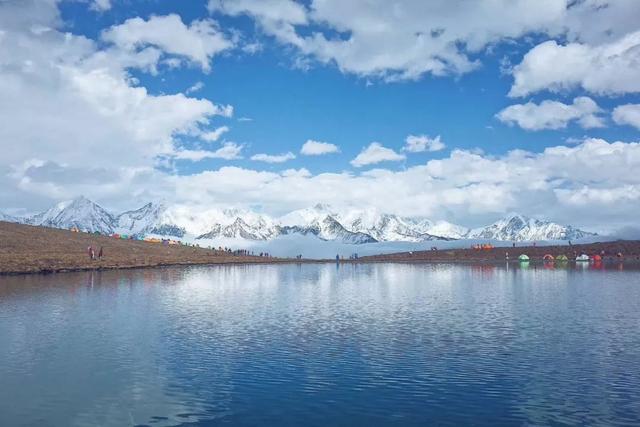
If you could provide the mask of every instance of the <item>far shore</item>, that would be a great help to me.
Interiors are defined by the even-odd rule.
[[[619,241],[598,242],[581,244],[544,246],[516,244],[516,246],[495,247],[488,249],[473,249],[469,248],[402,252],[361,257],[358,261],[371,262],[400,262],[481,263],[511,262],[518,263],[520,255],[527,255],[529,263],[545,263],[544,256],[549,254],[554,258],[553,263],[557,262],[555,258],[562,255],[566,256],[569,263],[574,262],[578,256],[583,255],[592,256],[597,255],[601,258],[600,262],[640,262],[640,241],[634,240],[617,240]]]
[[[262,256],[184,245],[172,245],[155,242],[116,239],[112,237],[72,231],[4,222],[0,222],[0,275],[89,271],[176,266],[302,263],[335,263],[337,259],[307,259],[271,257],[266,254]],[[412,251],[366,256],[355,259],[340,259],[340,263],[491,263],[518,262],[518,257],[523,254],[528,256],[532,264],[543,263],[543,256],[548,254],[553,256],[564,255],[573,263],[578,255],[601,255],[604,263],[617,262],[640,263],[640,241],[615,241],[611,242],[550,246],[532,246],[498,247],[487,249],[448,249],[421,251]],[[103,258],[91,259],[88,250],[89,246],[93,248],[96,254],[103,248]]]

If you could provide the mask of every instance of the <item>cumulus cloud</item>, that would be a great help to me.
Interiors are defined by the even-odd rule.
[[[225,133],[226,133],[231,129],[227,126],[222,126],[217,128],[212,131],[205,132],[199,137],[202,139],[208,142],[213,142],[218,141],[221,136]]]
[[[2,31],[0,46],[0,114],[4,122],[0,129],[0,140],[6,149],[0,157],[0,205],[11,207],[28,207],[44,197],[51,198],[72,192],[54,181],[83,169],[112,171],[115,178],[93,190],[104,196],[110,193],[122,197],[122,190],[132,183],[124,183],[153,169],[160,158],[170,158],[177,151],[176,138],[199,134],[208,127],[213,116],[229,117],[234,113],[231,105],[218,105],[204,98],[192,98],[182,93],[152,94],[129,74],[129,68],[154,69],[163,53],[162,46],[151,46],[133,51],[111,43],[105,45],[69,32],[60,16],[56,2],[24,0],[19,2],[0,2],[0,27]],[[24,163],[42,158],[70,172],[50,173],[51,183],[36,182],[28,173],[22,173]]]
[[[526,130],[536,131],[546,129],[557,129],[566,128],[569,123],[576,120],[584,129],[604,127],[604,119],[597,114],[602,112],[601,108],[589,97],[578,97],[574,99],[572,104],[565,104],[561,102],[546,100],[537,105],[531,101],[525,104],[520,104],[512,105],[499,112],[496,116],[500,121],[510,124],[516,124]]]
[[[629,125],[634,127],[640,130],[640,104],[627,104],[616,107],[613,111],[612,116],[614,121],[618,124],[625,125]]]
[[[509,92],[510,97],[520,97],[543,90],[558,92],[579,88],[595,94],[606,95],[615,95],[640,92],[640,81],[637,77],[640,73],[640,31],[636,31],[612,42],[599,45],[591,45],[575,42],[562,45],[553,40],[547,41],[536,46],[525,55],[521,63],[513,68],[514,83]]]
[[[301,154],[310,156],[314,156],[335,153],[341,152],[338,146],[334,144],[312,140],[307,140],[303,145],[300,151]]]
[[[176,159],[183,160],[198,161],[206,159],[222,159],[229,160],[240,159],[241,157],[242,146],[232,142],[227,142],[222,145],[222,147],[214,151],[202,150],[177,150],[172,157]]]
[[[202,81],[198,81],[188,88],[185,92],[187,94],[189,94],[197,92],[204,88],[204,84]]]
[[[431,138],[426,135],[408,135],[405,141],[406,143],[402,150],[413,153],[424,152],[434,152],[442,150],[447,146],[441,141],[440,135],[436,136],[435,138]]]
[[[640,201],[640,176],[628,172],[640,168],[640,144],[589,139],[578,145],[550,147],[541,152],[514,150],[498,156],[463,150],[454,150],[446,157],[398,171],[376,169],[357,174],[347,172],[311,174],[307,171],[268,172],[234,167],[226,167],[189,176],[172,176],[168,191],[178,194],[180,202],[193,203],[252,206],[261,205],[265,211],[276,214],[322,202],[339,207],[374,207],[383,211],[406,215],[425,216],[439,219],[445,211],[460,223],[469,223],[475,217],[494,217],[512,211],[518,211],[596,230],[611,229],[637,223],[637,211]],[[389,205],[388,194],[394,194],[394,203]],[[209,186],[210,181],[220,185]]]
[[[392,149],[383,146],[377,142],[373,142],[365,148],[350,162],[352,166],[359,167],[389,161],[401,161],[405,159],[405,156],[396,152]]]
[[[149,46],[154,46],[169,54],[181,56],[199,65],[205,71],[210,71],[210,61],[213,56],[232,47],[233,43],[218,29],[215,22],[211,20],[197,20],[186,26],[178,15],[172,14],[165,16],[152,16],[146,21],[139,17],[129,19],[122,24],[114,26],[102,33],[102,40],[116,44],[119,48],[132,51]]]
[[[296,156],[291,152],[281,154],[277,155],[271,155],[262,153],[260,154],[256,154],[251,157],[251,160],[269,163],[283,163],[296,158]]]
[[[296,49],[298,56],[294,62],[308,67],[311,59],[326,64],[336,64],[341,71],[365,77],[379,77],[389,80],[416,79],[426,74],[441,75],[462,74],[474,69],[479,65],[474,55],[495,43],[533,33],[543,33],[550,37],[562,36],[572,41],[579,40],[599,44],[638,29],[637,20],[632,19],[640,13],[640,3],[631,1],[609,2],[605,7],[600,0],[575,1],[559,0],[542,0],[533,2],[525,0],[473,1],[465,3],[464,7],[448,0],[407,0],[400,2],[377,0],[365,2],[346,2],[342,0],[314,0],[304,4],[291,0],[209,0],[209,10],[213,13],[221,13],[233,16],[248,15],[256,21],[263,32]]]

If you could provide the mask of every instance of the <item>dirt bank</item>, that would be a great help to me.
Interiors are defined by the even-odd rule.
[[[252,256],[238,256],[222,251],[179,245],[167,245],[131,240],[121,240],[110,237],[58,229],[25,225],[5,222],[0,222],[0,274],[43,273],[84,270],[148,267],[176,265],[259,263],[272,263],[293,262],[287,259]],[[88,246],[92,246],[97,254],[100,247],[103,247],[104,257],[100,260],[90,260],[87,251]]]

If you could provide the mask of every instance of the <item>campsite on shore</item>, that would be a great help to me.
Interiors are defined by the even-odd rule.
[[[51,228],[4,222],[0,222],[0,274],[51,273],[55,272],[189,265],[317,262],[336,262],[335,258],[327,259],[311,259],[271,257],[264,253],[252,254],[246,251],[229,248],[205,248],[168,240],[152,239],[140,240]],[[550,246],[538,246],[494,247],[490,245],[476,245],[470,248],[413,251],[364,256],[355,259],[341,258],[340,263],[401,262],[421,263],[426,262],[458,263],[463,262],[473,263],[510,262],[551,263],[576,262],[577,257],[583,257],[588,262],[640,262],[640,241],[614,241],[594,243]]]
[[[256,263],[272,263],[287,262],[288,260],[266,256],[250,255],[245,252],[203,248],[184,244],[172,244],[168,241],[163,242],[159,240],[149,241],[117,238],[89,233],[4,222],[0,222],[0,274],[46,273],[70,271],[154,267],[176,265],[231,264]],[[89,248],[94,250],[96,259],[91,259]],[[101,247],[104,256],[97,259]]]

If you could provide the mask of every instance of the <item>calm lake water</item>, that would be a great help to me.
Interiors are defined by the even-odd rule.
[[[615,270],[519,268],[512,266],[420,265],[378,265],[230,266],[63,274],[46,276],[0,277],[0,426],[248,425],[638,425],[640,421],[640,271]]]

